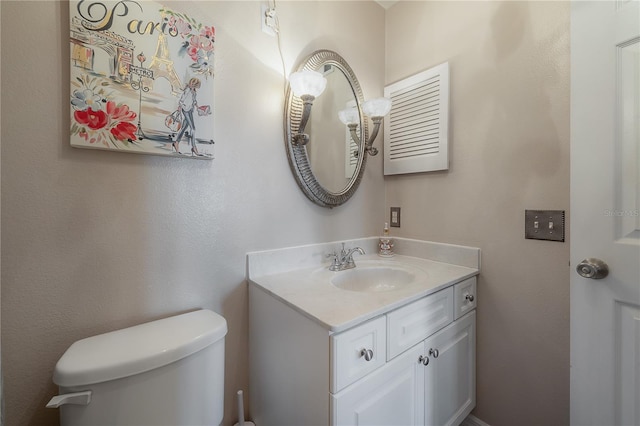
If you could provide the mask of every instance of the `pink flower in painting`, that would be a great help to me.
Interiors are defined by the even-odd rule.
[[[176,21],[174,17],[170,18],[174,21],[174,25],[178,32],[183,38],[191,32],[192,28],[192,26],[187,22],[180,18]]]
[[[111,124],[110,133],[117,139],[123,141],[136,139],[135,134],[137,127],[130,122],[136,118],[137,114],[129,109],[128,105],[124,104],[117,105],[112,101],[108,101],[106,107],[107,113]]]
[[[193,47],[204,50],[206,52],[212,51],[214,47],[214,43],[213,39],[211,39],[205,36],[197,35],[190,38],[190,46],[189,51]]]
[[[213,42],[215,38],[215,31],[214,27],[206,26],[200,31],[200,36],[210,39]]]
[[[199,51],[198,47],[194,46],[190,46],[187,48],[187,52],[193,61],[197,61],[198,55],[198,51]]]
[[[106,113],[102,110],[96,111],[90,108],[83,111],[79,110],[74,111],[74,117],[78,123],[85,125],[91,129],[94,130],[100,129],[106,126],[108,122],[108,117]]]
[[[108,114],[110,121],[132,121],[136,118],[137,114],[129,109],[129,107],[125,104],[117,105],[112,101],[108,101],[106,105],[107,114]]]
[[[122,121],[118,123],[110,129],[111,134],[117,139],[121,141],[130,140],[135,140],[136,138],[135,133],[138,127],[131,123]]]

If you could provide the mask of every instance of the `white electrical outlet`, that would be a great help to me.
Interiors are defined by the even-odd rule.
[[[272,36],[276,36],[276,32],[275,30],[277,27],[275,19],[275,9],[270,7],[268,4],[262,4],[261,7],[261,27],[263,32]]]

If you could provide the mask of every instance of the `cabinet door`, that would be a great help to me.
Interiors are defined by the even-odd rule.
[[[425,425],[442,426],[459,425],[471,411],[475,405],[475,310],[453,323],[425,341],[424,354],[429,357],[429,363],[425,369]]]
[[[424,424],[424,378],[425,368],[418,360],[424,347],[420,344],[406,352],[377,370],[336,394],[331,395],[332,426],[357,425],[380,426],[420,425]]]

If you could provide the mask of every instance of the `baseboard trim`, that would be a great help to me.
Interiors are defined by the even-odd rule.
[[[476,417],[472,415],[468,415],[463,421],[460,426],[491,426]]]

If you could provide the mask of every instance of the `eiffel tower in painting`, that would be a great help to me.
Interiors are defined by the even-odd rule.
[[[150,63],[149,69],[153,71],[154,78],[160,78],[162,77],[167,79],[171,85],[171,90],[173,95],[178,95],[182,90],[182,85],[173,65],[167,43],[166,36],[161,31],[159,34],[156,51]],[[150,81],[148,83],[151,87],[154,83]]]

